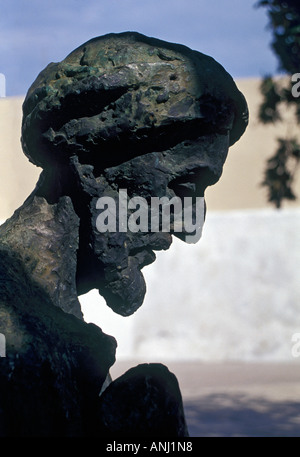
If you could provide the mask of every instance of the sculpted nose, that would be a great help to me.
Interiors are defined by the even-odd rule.
[[[186,172],[172,180],[169,184],[168,187],[174,191],[176,195],[181,198],[188,197],[199,197],[204,196],[204,192],[207,187],[214,184],[218,181],[219,177],[207,166],[200,166],[187,172]]]

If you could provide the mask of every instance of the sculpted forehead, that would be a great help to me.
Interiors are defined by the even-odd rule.
[[[134,32],[128,32],[121,34],[111,34],[93,39],[73,51],[65,60],[66,63],[94,66],[106,71],[116,67],[120,67],[130,64],[150,64],[166,63],[187,62],[191,51],[186,47],[169,43],[142,35]]]
[[[104,79],[109,76],[109,82],[115,86],[125,85],[124,79],[133,87],[147,82],[154,86],[166,83],[166,75],[171,78],[173,89],[178,90],[179,83],[173,82],[180,77],[181,89],[188,88],[196,95],[199,76],[194,68],[196,55],[202,56],[206,59],[211,59],[180,45],[176,45],[158,40],[149,38],[139,34],[130,32],[121,34],[111,34],[93,39],[77,48],[66,57],[62,62],[50,64],[39,76],[28,91],[27,99],[31,97],[38,89],[48,86],[48,90],[65,88],[69,85],[89,77],[103,78],[103,84],[108,80]]]
[[[211,58],[184,46],[161,41],[132,32],[113,34],[93,39],[76,49],[61,62],[48,65],[40,74],[29,90],[23,106],[22,144],[25,154],[36,164],[43,166],[50,160],[58,160],[71,154],[90,154],[97,150],[102,159],[114,149],[117,154],[121,141],[123,150],[116,163],[127,159],[126,143],[132,151],[146,145],[146,152],[173,146],[167,139],[174,134],[165,127],[175,126],[174,141],[178,143],[191,136],[201,136],[203,130],[207,133],[223,133],[230,130],[231,144],[240,137],[247,124],[242,114],[247,111],[245,100],[224,68]]]

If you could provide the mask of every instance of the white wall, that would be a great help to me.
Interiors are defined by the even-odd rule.
[[[292,335],[300,331],[300,208],[293,210],[252,210],[208,213],[201,240],[195,245],[188,245],[175,239],[169,251],[157,253],[157,261],[144,269],[148,290],[143,306],[132,316],[125,318],[114,314],[105,304],[104,300],[94,291],[80,298],[86,320],[95,322],[106,332],[116,337],[119,343],[117,359],[136,358],[144,361],[193,359],[213,361],[224,360],[291,360]]]

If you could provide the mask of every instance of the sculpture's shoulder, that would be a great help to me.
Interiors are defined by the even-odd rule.
[[[113,337],[104,334],[101,329],[92,324],[88,324],[54,305],[48,295],[27,273],[19,257],[0,241],[0,333],[4,336],[6,345],[6,357],[0,357],[0,436],[21,436],[54,435],[62,432],[65,436],[83,433],[84,422],[89,420],[83,410],[82,388],[97,398],[111,365],[115,362],[116,343]],[[85,398],[87,410],[92,407]]]

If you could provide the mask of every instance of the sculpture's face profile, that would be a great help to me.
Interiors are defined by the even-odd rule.
[[[185,239],[185,234],[179,231],[171,216],[170,231],[158,231],[152,227],[150,216],[140,231],[121,228],[120,213],[116,210],[116,231],[99,231],[99,198],[110,197],[119,205],[121,192],[126,192],[127,200],[137,197],[150,205],[151,197],[179,197],[183,203],[185,197],[193,197],[193,222],[197,215],[196,197],[203,197],[206,187],[218,181],[230,145],[239,139],[246,127],[247,106],[245,100],[226,71],[211,58],[190,49],[128,32],[123,34],[113,34],[94,39],[75,50],[62,62],[50,65],[42,72],[29,90],[23,108],[24,114],[22,130],[23,150],[30,160],[44,168],[44,179],[39,192],[51,202],[63,195],[70,195],[75,209],[81,220],[77,278],[79,294],[96,287],[114,310],[123,315],[132,314],[143,302],[146,287],[140,269],[154,260],[154,250],[167,249],[171,242],[171,232]],[[138,221],[136,212],[136,225],[141,224],[141,213]]]

